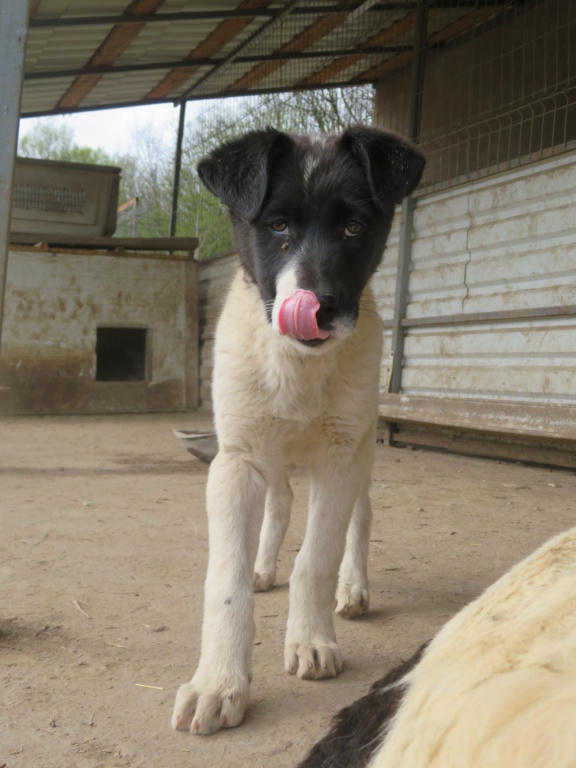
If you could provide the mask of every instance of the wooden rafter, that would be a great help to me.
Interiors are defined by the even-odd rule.
[[[115,25],[87,63],[86,68],[110,65],[114,63],[146,25],[142,22],[135,22],[131,24]],[[70,108],[79,106],[101,79],[101,74],[87,74],[76,78],[58,103],[58,107],[62,109]],[[125,11],[125,15],[135,16],[153,13],[163,4],[165,0],[132,0]]]
[[[210,58],[216,54],[227,44],[232,40],[253,20],[249,17],[226,20],[222,22],[197,46],[186,56],[192,63],[196,59]],[[191,67],[180,67],[169,72],[147,95],[148,99],[164,98],[174,92],[183,84],[197,71],[198,67],[191,64]],[[243,0],[237,8],[241,10],[253,10],[270,6],[274,0]]]

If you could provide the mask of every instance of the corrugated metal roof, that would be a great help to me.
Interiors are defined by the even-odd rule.
[[[30,22],[25,64],[22,116],[29,116],[125,105],[219,97],[371,82],[410,64],[415,36],[416,3],[412,0],[393,2],[358,0],[31,0]],[[429,0],[429,32],[440,46],[456,36],[472,34],[479,23],[486,24],[507,10],[508,0]]]

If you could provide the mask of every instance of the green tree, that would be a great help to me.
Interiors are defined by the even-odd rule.
[[[112,158],[101,148],[93,148],[76,144],[74,130],[69,126],[63,123],[59,124],[53,121],[37,122],[29,132],[20,138],[18,146],[18,154],[23,157],[93,164],[101,164],[108,165],[113,164]]]

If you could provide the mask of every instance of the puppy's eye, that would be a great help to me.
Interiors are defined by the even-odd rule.
[[[344,233],[345,237],[354,237],[360,234],[364,226],[359,222],[354,220],[350,220],[347,224]]]
[[[282,218],[278,218],[271,223],[271,229],[277,234],[288,234],[288,222]]]

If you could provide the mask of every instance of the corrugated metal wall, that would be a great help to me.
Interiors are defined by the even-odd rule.
[[[400,394],[388,394],[387,379],[383,371],[380,415],[395,426],[393,441],[576,467],[576,154],[570,153],[443,192],[421,196],[416,205],[406,315],[402,323],[404,346]],[[392,263],[384,267],[387,299],[391,296]]]
[[[416,210],[408,305],[402,391],[407,394],[490,399],[576,405],[576,185],[576,156],[569,155],[421,199]]]

